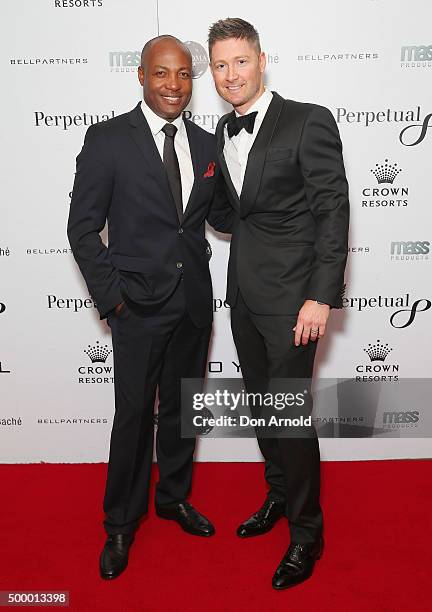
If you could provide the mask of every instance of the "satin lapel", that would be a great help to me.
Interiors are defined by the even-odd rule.
[[[194,181],[188,201],[184,211],[184,218],[188,215],[193,206],[199,187],[199,172],[200,146],[199,139],[196,138],[194,131],[187,120],[184,120],[184,124],[186,129],[189,144],[194,174]]]
[[[131,112],[129,118],[129,122],[131,126],[130,134],[150,167],[158,178],[160,183],[164,188],[167,193],[167,198],[171,199],[173,212],[177,215],[175,203],[173,198],[166,171],[149,126],[143,114],[139,104]]]
[[[267,149],[270,143],[285,100],[273,91],[273,97],[261,125],[249,154],[245,172],[242,190],[240,196],[240,208],[242,217],[248,214],[254,206],[260,185],[262,176]]]
[[[223,151],[224,151],[225,137],[225,127],[226,123],[234,113],[232,110],[218,126],[216,134],[217,138],[217,147],[218,157],[222,173],[228,188],[228,193],[231,199],[233,206],[238,210],[240,207],[240,201],[238,195],[231,178],[226,162]]]

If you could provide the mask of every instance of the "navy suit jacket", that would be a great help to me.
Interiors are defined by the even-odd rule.
[[[188,312],[198,328],[209,324],[212,319],[212,289],[208,263],[212,252],[205,238],[205,221],[207,217],[216,229],[223,229],[230,226],[229,219],[232,213],[226,206],[211,205],[214,200],[219,169],[217,161],[215,136],[185,119],[194,172],[194,183],[182,222],[180,223],[164,166],[147,122],[138,104],[132,111],[92,126],[87,131],[83,148],[78,156],[67,231],[72,251],[102,319],[123,300],[128,300],[153,312],[170,297],[182,277],[184,284]],[[108,221],[108,247],[102,242],[100,234]],[[224,186],[219,183],[220,192],[218,201],[225,202]]]

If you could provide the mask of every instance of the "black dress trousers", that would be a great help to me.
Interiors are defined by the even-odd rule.
[[[323,517],[319,501],[320,489],[320,456],[318,439],[313,428],[308,437],[282,437],[274,438],[260,437],[257,429],[257,440],[265,461],[265,477],[269,487],[268,497],[285,504],[292,540],[297,543],[309,543],[317,540],[322,532]],[[231,323],[233,335],[247,391],[256,391],[256,385],[271,379],[286,378],[311,379],[317,343],[310,342],[306,345],[294,346],[294,328],[298,315],[258,315],[251,312],[239,292],[237,302],[231,310]]]
[[[159,472],[159,481],[156,488],[156,505],[162,505],[185,501],[190,491],[195,443],[194,439],[181,438],[181,378],[197,378],[205,376],[205,371],[211,326],[196,328],[187,312],[184,291],[184,283],[180,281],[173,295],[157,312],[149,313],[129,302],[125,303],[118,315],[111,314],[108,320],[112,333],[114,363],[115,413],[111,436],[108,472],[104,502],[105,519],[104,523],[107,534],[134,533],[140,519],[147,511],[149,500],[149,487],[153,453],[154,427],[154,406],[157,387],[159,392],[158,422],[156,434],[156,449]]]

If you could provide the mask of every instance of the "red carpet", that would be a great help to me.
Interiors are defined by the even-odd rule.
[[[281,522],[267,535],[243,541],[235,536],[235,526],[261,505],[264,495],[262,464],[197,464],[191,501],[216,524],[217,535],[207,540],[185,534],[175,523],[156,518],[153,508],[138,532],[127,571],[115,581],[105,583],[98,576],[98,556],[104,541],[101,504],[107,465],[0,465],[2,489],[0,543],[0,590],[69,590],[70,609],[88,611],[128,611],[189,612],[215,610],[223,612],[295,610],[299,612],[319,611],[368,612],[432,611],[431,572],[431,497],[432,461],[412,461],[341,462],[323,463],[323,483],[322,504],[324,509],[326,548],[323,558],[318,562],[312,579],[293,589],[277,593],[271,589],[271,577],[288,544],[287,523]]]

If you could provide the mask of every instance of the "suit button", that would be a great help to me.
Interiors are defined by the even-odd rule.
[[[183,234],[183,230],[184,232],[183,228],[179,228],[178,232],[179,234]]]
[[[177,262],[176,265],[177,268],[180,269],[183,267],[183,263],[181,262]]]

